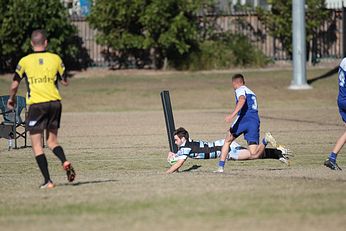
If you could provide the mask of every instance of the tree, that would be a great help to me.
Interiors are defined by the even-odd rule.
[[[97,38],[97,42],[102,45],[109,47],[109,49],[106,53],[108,59],[113,59],[122,66],[123,65],[128,65],[128,57],[135,57],[135,59],[140,58],[140,53],[144,52],[143,45],[144,39],[143,26],[140,20],[140,15],[145,7],[145,1],[141,0],[131,0],[133,1],[123,0],[112,1],[106,0],[97,0],[91,9],[91,13],[87,19],[92,27],[98,31]]]
[[[0,66],[1,70],[14,70],[14,68],[19,59],[25,55],[31,52],[30,37],[32,31],[36,29],[45,29],[49,40],[49,45],[48,50],[52,51],[61,55],[63,59],[68,59],[70,60],[76,58],[81,49],[75,43],[77,35],[76,29],[70,22],[67,10],[61,2],[56,0],[0,0]]]
[[[97,41],[101,44],[109,47],[118,62],[125,62],[125,67],[130,58],[135,58],[137,67],[147,56],[155,68],[162,68],[165,59],[175,59],[189,52],[198,42],[198,24],[197,11],[201,1],[183,0],[131,0],[133,1],[123,0],[112,1],[104,0],[97,0],[91,10],[91,13],[88,19],[92,27],[98,31]]]
[[[291,55],[292,53],[292,0],[271,0],[267,2],[271,5],[271,10],[269,11],[259,8],[258,7],[259,18],[266,26],[270,34],[274,37],[279,39],[282,44],[284,49]],[[306,0],[306,10],[305,14],[306,30],[306,39],[308,46],[307,52],[310,49],[309,42],[315,34],[320,25],[326,20],[330,19],[330,13],[325,7],[325,0]]]
[[[145,39],[144,48],[152,48],[154,52],[154,62],[158,68],[163,65],[162,61],[167,58],[170,59],[180,58],[180,56],[189,52],[193,47],[197,45],[198,37],[197,23],[198,19],[196,13],[197,9],[196,1],[176,0],[167,0],[163,1],[159,0],[152,0],[147,6],[142,15],[140,20],[145,27]]]

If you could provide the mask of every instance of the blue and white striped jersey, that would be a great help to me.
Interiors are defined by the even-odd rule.
[[[186,143],[179,147],[178,151],[176,154],[176,160],[183,159],[191,158],[196,159],[215,159],[220,157],[221,155],[221,150],[224,143],[224,139],[220,140],[218,140],[213,142],[197,141],[188,140]],[[230,147],[230,153],[235,150],[241,147],[238,143],[234,142],[233,141]]]

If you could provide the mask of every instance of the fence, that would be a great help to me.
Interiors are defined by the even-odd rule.
[[[274,60],[285,60],[289,59],[288,55],[283,48],[283,47],[279,40],[269,35],[267,31],[265,26],[258,19],[257,14],[249,12],[251,13],[244,13],[235,15],[218,17],[217,23],[222,31],[229,31],[233,33],[245,35],[251,42],[254,46],[263,52],[266,56],[270,57]]]
[[[89,55],[92,62],[92,66],[108,66],[108,64],[103,55],[105,50],[107,50],[107,47],[103,46],[97,44],[96,40],[96,36],[97,32],[89,26],[89,24],[85,19],[84,17],[78,16],[75,16],[71,17],[72,24],[74,24],[77,28],[79,37],[81,37],[83,42],[83,45],[86,49]]]
[[[284,49],[279,39],[274,37],[269,34],[265,26],[260,22],[256,13],[252,12],[246,13],[239,13],[231,15],[217,17],[217,24],[220,30],[241,34],[247,36],[253,45],[263,52],[266,56],[271,58],[274,60],[289,60],[292,58]],[[343,18],[346,17],[346,11],[341,10],[331,10],[331,20],[322,23],[320,27],[316,29],[308,47],[310,61],[315,63],[322,59],[338,59],[343,57],[346,44],[343,40],[345,39],[343,35],[343,27],[346,27],[343,23]],[[78,29],[79,36],[81,37],[91,59],[93,66],[109,66],[110,63],[106,60],[104,54],[107,53],[107,47],[98,45],[96,42],[96,31],[91,29],[87,21],[81,17],[71,17],[72,22]]]
[[[248,37],[254,46],[261,50],[266,56],[270,57],[274,60],[287,60],[291,59],[290,55],[285,51],[279,39],[271,36],[268,33],[265,26],[258,19],[257,13],[248,13],[246,14],[238,14],[233,16],[219,17],[219,24],[223,31],[230,31],[234,33],[242,34]],[[343,16],[346,13],[342,10],[330,10],[331,16],[329,20],[321,24],[319,28],[316,28],[308,45],[309,58],[314,63],[321,59],[334,59],[343,57]]]

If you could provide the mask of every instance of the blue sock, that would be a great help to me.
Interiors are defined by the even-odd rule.
[[[335,164],[336,162],[337,154],[333,152],[331,152],[329,156],[329,160]]]
[[[220,167],[224,168],[225,164],[225,161],[219,161],[219,167]]]
[[[267,146],[268,143],[264,137],[262,140],[262,143],[265,145],[263,146]]]

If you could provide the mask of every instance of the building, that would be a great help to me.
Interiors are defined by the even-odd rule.
[[[68,8],[70,16],[86,16],[90,13],[91,1],[92,0],[62,0],[66,8]]]
[[[326,8],[331,9],[340,9],[344,7],[346,7],[346,0],[325,0],[326,4]]]

